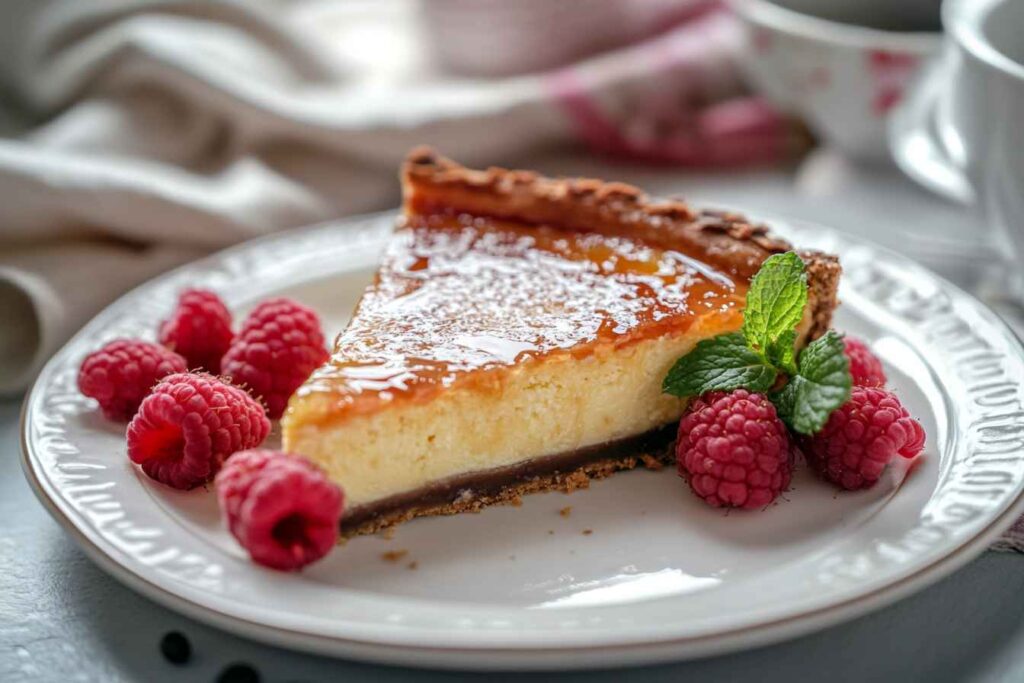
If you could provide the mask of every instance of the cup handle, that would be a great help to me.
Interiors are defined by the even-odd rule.
[[[890,151],[898,167],[915,181],[932,191],[956,202],[967,205],[975,204],[976,193],[973,186],[963,169],[952,158],[942,141],[937,113],[945,79],[943,77],[948,71],[940,59],[931,65],[926,72],[911,88],[890,118],[888,129]]]

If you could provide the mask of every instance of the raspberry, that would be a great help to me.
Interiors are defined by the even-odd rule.
[[[247,387],[253,395],[262,399],[271,418],[276,419],[281,416],[291,395],[328,356],[318,317],[311,309],[287,298],[276,298],[260,303],[246,319],[239,334],[223,359],[222,371],[236,383]]]
[[[258,446],[269,434],[270,424],[261,406],[244,391],[205,373],[179,373],[164,378],[143,401],[127,430],[128,456],[150,477],[177,489],[189,489],[211,480],[228,456],[237,451]]]
[[[138,340],[118,339],[87,356],[80,367],[77,380],[80,391],[85,395],[97,400],[105,417],[111,420],[126,421],[131,419],[142,401],[157,382],[166,375],[186,371],[186,360],[179,355],[158,345]]]
[[[864,342],[859,339],[848,337],[844,337],[845,354],[848,358],[851,376],[854,386],[871,387],[884,387],[887,380],[881,363]]]
[[[832,414],[823,429],[813,436],[802,438],[801,445],[810,466],[826,479],[848,490],[869,488],[877,482],[888,463],[897,455],[909,459],[916,457],[924,449],[925,431],[892,393],[877,388],[854,387],[850,399]]]
[[[198,289],[183,291],[172,316],[162,323],[159,330],[160,343],[182,355],[187,360],[189,369],[203,369],[213,374],[219,374],[221,370],[221,359],[228,349],[233,339],[231,314],[220,298],[214,292]]]
[[[303,457],[275,451],[258,449],[240,452],[231,457],[215,479],[221,509],[226,518],[229,530],[256,563],[279,570],[294,571],[325,556],[337,542],[344,499],[343,491],[328,479],[320,469]]]
[[[694,400],[680,422],[676,450],[679,474],[688,480],[693,491],[706,502],[715,507],[763,508],[788,487],[793,467],[793,450],[786,427],[778,417],[775,408],[764,395],[740,389],[730,393],[712,392]]]

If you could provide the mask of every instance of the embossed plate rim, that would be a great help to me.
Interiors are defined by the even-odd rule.
[[[393,215],[389,212],[264,238],[228,250],[174,271],[132,292],[95,319],[47,365],[25,403],[23,414],[23,467],[37,494],[54,516],[67,528],[95,561],[125,583],[164,604],[192,616],[259,639],[323,653],[396,663],[479,668],[565,668],[649,662],[708,654],[783,639],[880,607],[949,573],[979,553],[1024,507],[1021,482],[968,538],[964,538],[922,566],[916,566],[877,588],[786,616],[684,636],[654,629],[631,630],[610,624],[603,630],[541,629],[525,635],[506,628],[488,629],[485,618],[502,618],[501,609],[465,607],[475,626],[439,634],[437,629],[382,630],[367,622],[333,623],[329,630],[316,620],[302,622],[250,606],[242,608],[162,576],[122,551],[78,513],[53,481],[42,475],[41,445],[32,437],[33,411],[59,364],[68,365],[71,349],[96,342],[96,334],[143,292],[151,300],[158,291],[167,295],[192,275],[205,274],[204,283],[216,285],[217,268],[246,267],[245,258],[272,245],[279,246],[267,268],[287,268],[287,256],[339,231],[347,231],[357,239],[343,251],[351,262],[358,262],[379,239]],[[782,233],[802,233],[801,244],[813,233],[819,240],[863,251],[871,262],[896,263],[907,276],[924,277],[962,306],[967,304],[990,325],[994,325],[1012,347],[1021,368],[1021,344],[996,316],[961,291],[900,256],[819,227],[778,218],[772,225],[791,227]],[[303,279],[314,279],[318,272],[338,272],[337,255],[326,248],[311,267],[303,266]],[[419,600],[376,600],[376,608],[425,609]],[[265,570],[250,568],[242,570],[257,574]],[[443,603],[450,614],[453,603]]]

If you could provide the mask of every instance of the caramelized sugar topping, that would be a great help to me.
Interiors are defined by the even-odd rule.
[[[496,382],[504,373],[475,371],[507,368],[528,359],[562,352],[584,357],[603,345],[623,345],[671,332],[686,332],[698,319],[704,330],[737,326],[747,286],[682,253],[649,247],[634,240],[542,226],[529,226],[486,218],[438,215],[409,217],[392,240],[374,285],[367,290],[348,328],[338,337],[331,362],[317,372],[299,393],[330,392],[348,415],[372,410],[386,401],[431,396],[435,391],[461,381]]]

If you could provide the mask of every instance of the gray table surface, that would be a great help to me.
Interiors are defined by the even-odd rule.
[[[732,655],[672,665],[613,671],[563,674],[477,674],[419,671],[338,661],[295,653],[239,638],[174,613],[125,588],[91,563],[36,501],[22,475],[19,463],[19,400],[0,402],[0,681],[212,681],[226,665],[240,660],[257,667],[264,681],[401,681],[426,682],[487,680],[630,681],[725,681],[755,676],[762,681],[1024,681],[1024,556],[988,552],[954,575],[887,609],[797,640]],[[984,225],[972,215],[922,193],[889,169],[863,169],[826,153],[817,155],[796,168],[732,174],[683,174],[620,166],[608,167],[583,156],[559,155],[531,160],[531,165],[552,173],[584,173],[631,180],[659,193],[683,193],[687,198],[818,221],[862,234],[908,252],[969,287],[988,261],[981,251],[960,246],[950,250],[949,243],[976,243]],[[157,644],[168,630],[180,630],[190,638],[195,654],[187,666],[175,667],[162,660]]]

